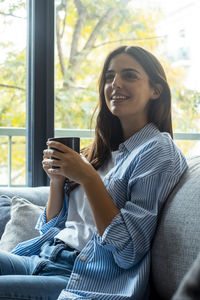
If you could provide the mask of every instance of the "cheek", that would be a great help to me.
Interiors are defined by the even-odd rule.
[[[106,85],[104,88],[104,94],[106,106],[107,106],[109,110],[110,104],[110,99],[109,101],[111,93],[112,92],[110,92],[108,87]]]
[[[111,92],[111,88],[110,85],[105,84],[104,89],[104,93],[106,101],[108,101],[110,97],[112,90]]]

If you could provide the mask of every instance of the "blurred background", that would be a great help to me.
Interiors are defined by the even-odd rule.
[[[172,92],[173,106],[173,127],[175,135],[175,141],[182,150],[186,156],[200,155],[200,82],[199,78],[200,62],[199,56],[200,50],[200,42],[198,31],[200,27],[200,1],[196,0],[104,0],[58,0],[54,1],[22,0],[0,0],[0,186],[44,185],[46,181],[41,180],[37,181],[42,170],[40,161],[38,165],[32,160],[30,147],[33,143],[40,154],[34,160],[42,159],[41,149],[37,145],[37,138],[43,126],[54,131],[54,136],[81,136],[81,146],[88,145],[94,132],[90,128],[90,119],[97,102],[97,86],[99,75],[104,59],[111,50],[120,45],[135,45],[142,46],[156,55],[164,66]],[[48,117],[43,125],[37,117],[44,112],[54,117]],[[41,74],[45,82],[45,91],[44,96],[38,94],[44,89],[42,82],[36,83]],[[49,134],[45,133],[41,139],[47,138]],[[40,30],[47,33],[40,37]],[[53,27],[49,27],[45,20],[51,23]],[[31,180],[34,171],[36,180]],[[41,45],[45,39],[45,48]],[[46,73],[42,73],[45,66]]]

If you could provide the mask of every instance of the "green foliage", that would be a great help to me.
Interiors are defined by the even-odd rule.
[[[156,38],[157,23],[164,17],[162,11],[158,8],[149,9],[134,7],[134,1],[124,0],[83,0],[79,1],[73,0],[59,1],[56,8],[57,31],[56,42],[61,47],[56,47],[55,66],[56,70],[55,77],[55,88],[56,92],[55,107],[55,128],[89,128],[91,116],[98,100],[97,88],[99,75],[106,56],[112,49],[123,44],[142,46],[156,54],[164,65],[172,91],[173,105],[173,123],[175,131],[192,132],[199,131],[200,103],[200,94],[196,91],[187,90],[182,84],[185,74],[185,70],[174,66],[167,60],[159,55],[158,49],[165,39]],[[25,127],[26,119],[26,48],[15,47],[15,39],[0,40],[0,51],[5,54],[0,57],[0,126],[11,127]],[[0,10],[1,16],[0,23],[2,30],[7,31],[14,22],[25,20],[26,16],[26,0],[5,1],[0,0]],[[17,184],[24,181],[25,167],[25,140],[17,138],[12,141],[14,146],[13,163],[13,183]],[[8,145],[7,139],[1,138],[0,150],[1,156],[0,164],[5,167],[5,163],[8,158],[5,149]],[[185,154],[191,146],[191,142],[184,145]],[[81,143],[85,145],[91,141],[86,140]]]
[[[200,119],[200,93],[196,91],[183,88],[182,90],[173,88],[173,93],[174,97],[176,100],[175,104],[174,102],[174,107],[173,112],[175,117],[173,118],[174,120],[174,127],[178,130],[182,132],[189,132],[194,133],[200,131],[200,123],[196,121]]]
[[[8,53],[6,63],[0,66],[0,86],[1,95],[0,108],[0,116],[1,114],[0,122],[0,126],[5,127],[25,127],[25,109],[26,105],[25,92],[26,72],[25,65],[25,52],[24,50],[20,53]]]
[[[61,46],[59,57],[62,56],[64,61],[65,75],[61,71],[61,62],[57,56],[56,63],[56,127],[69,128],[88,128],[90,121],[91,114],[98,100],[97,89],[98,80],[101,68],[108,52],[114,48],[123,44],[131,45],[136,44],[143,46],[150,50],[155,49],[159,41],[155,38],[156,34],[156,25],[160,17],[160,11],[147,11],[140,9],[134,9],[134,11],[128,7],[128,1],[117,1],[117,6],[115,1],[82,1],[87,16],[85,19],[75,4],[75,1],[68,1],[67,11],[63,36],[56,36]],[[82,21],[82,26],[79,30],[79,35],[75,35],[77,27],[81,19]],[[75,41],[76,47],[73,54],[70,48]],[[57,18],[60,19],[60,14],[57,10]],[[148,40],[149,36],[154,38]],[[105,14],[108,17],[104,18]]]
[[[17,17],[21,16],[25,17],[26,15],[26,1],[22,0],[8,0],[10,1],[4,0],[0,0],[0,10],[6,14],[10,15],[19,16]],[[8,19],[4,19],[4,21],[8,21]]]

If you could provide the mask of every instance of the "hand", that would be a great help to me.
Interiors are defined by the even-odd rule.
[[[94,176],[96,172],[86,159],[82,158],[78,153],[66,146],[58,142],[54,141],[48,141],[47,144],[49,148],[44,150],[44,154],[43,167],[47,173],[50,177],[59,176],[66,177],[80,184],[89,176]],[[53,167],[59,167],[57,168],[51,168]]]
[[[52,155],[47,151],[46,151],[47,149],[46,148],[43,152],[43,158],[42,165],[44,170],[48,176],[51,182],[59,184],[64,185],[64,183],[66,179],[64,176],[60,175],[55,175],[53,174],[49,171],[52,167]]]

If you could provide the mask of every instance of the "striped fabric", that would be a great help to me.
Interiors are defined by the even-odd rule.
[[[150,245],[161,209],[170,192],[176,184],[187,167],[186,160],[180,151],[173,142],[168,133],[162,133],[152,124],[148,124],[126,141],[119,146],[119,154],[116,156],[114,168],[104,177],[104,183],[114,202],[120,210],[120,212],[106,229],[102,237],[96,231],[93,237],[87,244],[77,257],[70,279],[65,289],[61,293],[58,299],[86,299],[119,300],[132,299],[136,300],[148,299],[148,284],[150,264]],[[45,214],[39,219],[38,226],[42,233],[41,237],[19,244],[12,252],[21,255],[30,255],[39,253],[41,245],[48,239],[53,239],[57,232],[64,227],[64,222],[67,217],[67,197],[64,206],[60,214],[49,223],[45,223]]]

